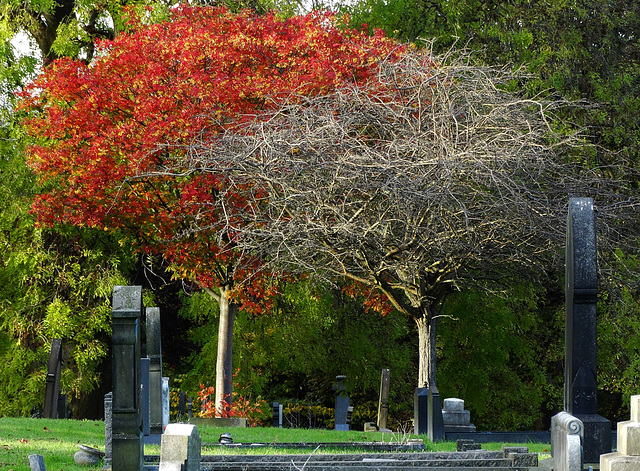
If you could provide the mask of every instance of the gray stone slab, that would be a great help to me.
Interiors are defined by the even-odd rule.
[[[159,467],[159,471],[199,471],[201,460],[201,440],[196,426],[191,424],[169,424],[166,428],[162,438],[160,462]]]
[[[31,471],[46,471],[44,460],[43,456],[38,454],[31,454],[33,455],[28,455],[28,459],[30,464],[30,467]]]

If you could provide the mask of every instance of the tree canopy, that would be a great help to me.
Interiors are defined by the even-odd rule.
[[[50,225],[59,223],[121,231],[142,251],[158,253],[170,261],[177,276],[194,280],[218,299],[221,308],[242,300],[244,308],[255,307],[256,291],[268,295],[270,283],[257,281],[255,274],[261,261],[250,253],[237,250],[237,216],[251,210],[250,202],[262,198],[263,188],[250,184],[237,186],[222,173],[203,172],[189,173],[187,168],[176,169],[190,143],[207,136],[219,135],[262,110],[273,108],[285,97],[323,95],[345,82],[365,81],[374,75],[379,58],[393,54],[398,45],[378,34],[370,36],[364,32],[338,28],[338,20],[332,14],[314,13],[283,20],[272,13],[260,17],[246,11],[236,15],[225,8],[202,8],[183,6],[172,11],[168,20],[148,26],[131,10],[130,32],[98,44],[97,57],[92,63],[71,59],[58,59],[24,93],[23,109],[30,113],[24,128],[36,140],[29,150],[29,163],[39,177],[44,189],[33,204],[40,223]],[[232,371],[228,363],[225,368],[230,387]],[[225,329],[232,333],[233,311]],[[230,358],[230,336],[228,346],[223,349]]]

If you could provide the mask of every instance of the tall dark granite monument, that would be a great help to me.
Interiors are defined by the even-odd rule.
[[[140,321],[143,307],[142,298],[142,286],[115,286],[113,293],[112,316],[112,387],[112,466],[115,471],[141,471],[144,465],[144,446],[141,413],[141,342]]]
[[[46,383],[44,407],[44,418],[58,419],[58,404],[60,393],[61,359],[61,339],[53,339],[51,346],[48,365],[48,369],[46,379]]]
[[[595,217],[592,198],[570,198],[567,225],[566,266],[565,386],[564,402],[565,411],[582,421],[584,425],[584,463],[599,463],[599,455],[611,452],[611,422],[598,415],[597,396],[597,372],[596,349],[597,337],[596,322],[597,284],[597,258]]]
[[[155,435],[159,435],[163,433],[162,403],[162,361],[161,336],[160,309],[156,307],[150,307],[145,310],[146,319],[147,354],[149,359],[149,408],[150,434]]]

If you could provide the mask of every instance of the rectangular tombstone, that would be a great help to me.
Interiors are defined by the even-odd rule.
[[[141,359],[141,415],[143,427],[143,436],[150,436],[150,416],[149,407],[150,403],[149,392],[149,357]]]
[[[105,430],[105,452],[104,463],[105,467],[111,466],[112,460],[112,391],[104,395],[104,410],[105,418],[104,416]]]
[[[201,440],[196,426],[192,424],[169,424],[166,429],[162,437],[159,471],[199,471],[201,458]]]
[[[349,430],[348,417],[348,411],[350,404],[350,399],[348,394],[346,391],[346,377],[342,375],[336,377],[336,383],[333,388],[336,392],[335,397],[335,430],[347,431]]]
[[[53,339],[52,342],[49,356],[47,376],[46,377],[46,383],[44,407],[44,418],[58,419],[58,406],[60,390],[61,360],[61,339]]]
[[[44,460],[43,456],[38,454],[33,454],[28,456],[31,471],[46,471]]]
[[[115,471],[139,471],[143,469],[144,462],[142,424],[140,409],[141,405],[141,343],[140,320],[142,312],[142,288],[138,286],[115,286],[113,294],[112,317],[113,328],[112,333],[112,380],[113,384],[112,409],[112,466]]]
[[[565,411],[581,420],[584,426],[584,462],[589,463],[597,463],[601,455],[611,451],[611,423],[606,419],[598,415],[597,394],[597,330],[596,326],[597,284],[597,257],[595,216],[592,198],[570,198],[567,225],[565,294],[566,308],[565,347]]]
[[[162,427],[163,433],[165,428],[169,423],[170,419],[170,398],[169,377],[162,377],[162,388],[161,392],[162,400]]]
[[[390,378],[390,369],[382,369],[381,374],[381,380],[379,402],[378,412],[377,425],[379,429],[387,429],[388,414],[389,408],[389,400]]]
[[[161,327],[160,322],[160,310],[156,307],[150,307],[145,310],[146,316],[146,325],[147,353],[149,360],[149,400],[150,434],[162,434],[163,426],[162,377]]]

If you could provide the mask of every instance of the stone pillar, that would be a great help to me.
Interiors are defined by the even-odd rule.
[[[161,342],[160,309],[156,307],[146,308],[146,325],[147,353],[149,360],[149,402],[150,434],[155,435],[162,434],[163,430],[163,419],[162,415],[163,411],[162,394],[162,365]]]
[[[566,268],[566,316],[565,345],[565,411],[582,421],[584,428],[584,462],[589,463],[598,462],[600,455],[611,451],[611,425],[608,420],[598,415],[597,396],[597,376],[596,347],[597,341],[596,318],[597,288],[597,258],[595,217],[592,200],[588,198],[570,198],[567,225]]]
[[[149,391],[149,380],[150,362],[148,357],[146,358],[141,358],[141,416],[143,427],[143,436],[150,436],[150,415],[149,408],[150,404]]]
[[[113,344],[112,355],[113,380],[112,415],[112,466],[115,471],[139,471],[143,469],[144,461],[142,425],[140,409],[141,401],[141,356],[140,321],[142,310],[142,288],[138,286],[115,286],[113,294],[112,317],[112,340]]]
[[[379,402],[377,422],[377,426],[379,430],[387,429],[388,414],[389,406],[390,373],[390,369],[382,369],[381,374],[381,380]]]
[[[51,346],[48,365],[48,369],[46,379],[46,383],[44,407],[44,418],[58,419],[58,403],[60,391],[61,359],[61,339],[53,339]]]
[[[111,467],[112,461],[112,450],[113,434],[112,425],[113,423],[112,418],[113,416],[112,411],[113,407],[112,400],[113,395],[111,391],[104,396],[104,410],[105,418],[104,416],[105,432],[105,452],[104,463],[105,467]]]
[[[336,392],[335,397],[335,430],[347,431],[349,430],[348,417],[348,411],[350,404],[350,399],[348,394],[346,391],[346,377],[342,375],[336,377],[336,383],[333,388]]]

